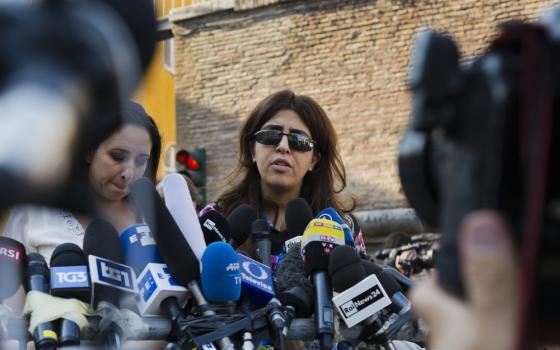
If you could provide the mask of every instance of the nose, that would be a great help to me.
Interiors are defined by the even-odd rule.
[[[123,181],[128,184],[129,183],[130,183],[133,177],[134,172],[131,166],[125,165],[124,169],[121,171],[121,175],[120,175]]]
[[[277,151],[281,153],[289,153],[290,151],[288,140],[288,136],[283,134],[279,144],[277,145],[276,150]]]

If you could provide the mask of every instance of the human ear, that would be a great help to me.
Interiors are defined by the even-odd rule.
[[[321,156],[320,152],[314,152],[313,157],[312,163],[310,168],[309,171],[311,172],[319,161],[321,157]]]

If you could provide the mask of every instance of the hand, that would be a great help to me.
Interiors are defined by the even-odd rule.
[[[396,256],[395,262],[395,266],[402,274],[407,276],[408,278],[412,272],[412,268],[411,264],[413,260],[417,255],[415,249],[409,250],[403,251],[403,252]],[[408,266],[402,264],[403,261],[406,261]]]
[[[491,211],[480,211],[468,215],[461,226],[459,237],[459,253],[467,300],[461,300],[443,290],[437,283],[433,275],[412,291],[411,300],[415,312],[431,326],[430,338],[431,348],[438,349],[470,350],[483,349],[511,350],[515,348],[515,338],[518,315],[517,293],[518,283],[517,269],[512,238],[506,224],[500,216]]]

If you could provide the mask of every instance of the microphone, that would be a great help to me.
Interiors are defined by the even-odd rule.
[[[271,267],[271,234],[268,223],[262,219],[257,219],[252,223],[251,228],[251,240],[255,243],[256,247],[256,254],[259,260],[266,266]]]
[[[119,236],[120,244],[122,251],[124,263],[132,268],[135,272],[137,276],[143,271],[147,263],[163,263],[162,259],[157,248],[155,240],[149,226],[145,224],[134,224],[125,229]]]
[[[365,265],[354,249],[348,246],[342,246],[334,249],[329,264],[329,273],[332,279],[334,290],[342,293],[332,298],[340,316],[348,327],[352,327],[357,324],[362,322],[367,326],[362,330],[359,338],[379,343],[386,342],[394,336],[403,325],[411,319],[410,304],[404,295],[400,293],[398,284],[391,276],[378,266],[369,263]],[[381,324],[375,314],[388,307],[399,315],[397,320]],[[368,270],[376,270],[378,274],[372,274],[367,277]],[[374,334],[373,340],[369,337]]]
[[[51,257],[50,264],[51,295],[62,298],[68,299],[72,298],[80,300],[86,303],[90,303],[91,295],[87,263],[81,248],[75,244],[71,243],[65,243],[56,247]],[[80,328],[78,324],[68,319],[63,318],[60,323],[59,340],[60,347],[80,345]]]
[[[166,263],[174,279],[184,286],[188,288],[192,296],[204,315],[215,315],[214,311],[210,309],[208,303],[205,298],[196,281],[200,276],[199,261],[196,256],[184,235],[177,225],[168,209],[159,196],[152,182],[146,178],[140,178],[130,185],[130,194],[134,202],[143,215],[146,222],[154,234],[155,239],[164,262]],[[234,344],[226,337],[221,339],[220,344],[223,349],[232,349]],[[181,310],[176,310],[177,314]]]
[[[331,255],[329,263],[329,273],[333,285],[333,289],[339,294],[332,299],[339,314],[344,321],[347,327],[351,327],[365,320],[366,325],[371,326],[375,320],[374,315],[392,303],[387,293],[380,282],[374,274],[367,276],[366,270],[359,256],[352,246],[339,246],[334,249]]]
[[[314,218],[312,210],[306,201],[302,198],[296,198],[289,201],[286,206],[285,218],[287,231],[289,239],[285,243],[285,251],[288,252],[295,245],[301,243],[301,237],[310,221]]]
[[[194,207],[187,183],[183,175],[177,173],[173,173],[165,176],[162,181],[164,194],[165,204],[184,237],[195,254],[199,261],[206,247],[206,245],[196,210]]]
[[[206,244],[208,245],[214,242],[223,242],[228,243],[230,239],[230,229],[227,221],[225,217],[218,212],[214,210],[209,210],[202,214],[199,219],[200,224]]]
[[[49,281],[49,270],[46,262],[43,256],[37,253],[29,253],[27,257],[26,280],[25,289],[27,293],[34,291],[44,293],[49,293],[50,284]],[[57,348],[58,339],[53,321],[39,323],[33,331],[34,344],[36,349],[41,349],[49,350]]]
[[[285,254],[276,271],[275,276],[275,280],[276,292],[286,311],[284,334],[286,335],[291,322],[295,318],[309,318],[312,314],[312,290],[313,288],[310,281],[305,275],[304,264],[300,252],[300,246],[297,244]]]
[[[26,253],[25,247],[19,241],[6,237],[0,236],[0,276],[2,276],[2,282],[0,285],[0,303],[14,295],[22,284],[24,272],[24,264]]]
[[[400,287],[402,288],[405,293],[411,288],[415,286],[415,282],[405,276],[396,269],[394,267],[386,265],[382,265],[384,266],[380,268],[378,267],[381,271],[375,271],[375,274],[379,276],[379,274],[383,271],[387,272],[395,281],[399,283]]]
[[[345,244],[354,247],[354,240],[352,234],[348,225],[342,218],[334,208],[328,207],[320,212],[315,218],[320,218],[329,220],[334,221],[340,224],[343,229],[344,233],[345,240]]]
[[[306,274],[311,276],[314,287],[316,328],[320,344],[323,349],[330,349],[332,344],[332,339],[334,332],[334,319],[332,303],[332,290],[327,273],[330,253],[336,246],[345,245],[343,228],[337,223],[333,221],[322,219],[313,219],[308,225],[302,237],[302,254],[304,258],[304,266]]]
[[[106,309],[119,308],[121,291],[137,295],[134,270],[130,267],[122,264],[123,259],[120,242],[118,234],[112,225],[107,221],[100,219],[94,219],[87,227],[85,231],[83,246],[84,255],[88,257],[91,281],[93,286],[92,305],[94,309]],[[111,321],[105,329],[101,330],[101,335],[105,340],[106,345],[109,347],[120,348],[123,330],[117,322]]]
[[[209,245],[203,254],[201,262],[201,282],[202,290],[204,294],[210,302],[221,303],[234,302],[240,299],[241,291],[241,279],[238,255],[229,244],[222,242],[214,242]]]
[[[249,237],[252,223],[257,219],[257,215],[255,210],[250,206],[246,204],[243,204],[236,208],[228,215],[227,219],[228,225],[230,229],[230,238],[228,243],[235,249],[242,245],[247,239]]]
[[[154,237],[149,227],[145,224],[131,225],[120,234],[120,239],[125,263],[133,268],[138,277],[136,284],[139,292],[136,298],[139,313],[143,316],[155,316],[159,315],[163,312],[173,320],[174,310],[180,309],[185,303],[188,297],[187,289],[177,283],[171,276],[167,267],[163,262],[156,245]]]
[[[391,307],[396,314],[402,315],[411,310],[411,303],[403,293],[401,288],[397,282],[388,271],[384,271],[377,275],[379,280],[389,296],[391,301]]]
[[[377,274],[382,272],[383,270],[383,268],[376,264],[370,261],[361,259],[361,263],[364,268],[366,272],[366,275]]]
[[[239,264],[241,277],[241,296],[251,301],[251,303],[258,305],[266,305],[275,295],[271,268],[244,255],[238,253]]]

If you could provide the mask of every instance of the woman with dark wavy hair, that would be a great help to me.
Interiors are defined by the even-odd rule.
[[[218,209],[226,215],[241,204],[248,204],[255,208],[259,217],[267,219],[272,229],[272,253],[277,254],[281,251],[286,235],[285,214],[286,204],[294,198],[301,197],[306,200],[315,214],[328,207],[334,208],[341,216],[346,218],[356,237],[358,245],[365,251],[362,237],[354,217],[347,215],[355,206],[354,199],[345,204],[340,195],[346,186],[346,175],[344,166],[337,148],[337,136],[328,116],[318,103],[308,96],[295,94],[287,89],[268,96],[253,109],[240,131],[239,138],[239,157],[237,165],[228,178],[232,187],[220,196],[217,202]]]

